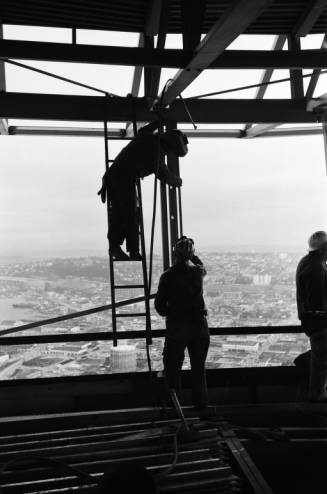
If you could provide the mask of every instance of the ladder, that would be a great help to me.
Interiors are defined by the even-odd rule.
[[[149,284],[147,270],[146,254],[144,230],[143,212],[142,203],[142,193],[140,179],[136,179],[136,189],[138,220],[139,227],[138,232],[141,258],[140,261],[131,260],[130,262],[135,262],[142,263],[142,270],[143,284],[123,284],[117,285],[115,279],[115,267],[117,262],[128,262],[127,260],[121,261],[114,258],[111,254],[110,245],[109,246],[109,264],[110,276],[111,298],[112,327],[113,337],[113,345],[117,346],[118,342],[117,319],[128,317],[145,317],[146,339],[147,347],[152,344],[151,329],[150,299]],[[116,303],[116,291],[127,289],[140,289],[142,288],[144,292],[144,312],[118,313]],[[109,169],[110,164],[115,160],[109,160],[109,148],[108,125],[107,119],[105,117],[104,122],[105,159],[105,167],[106,173]],[[110,231],[110,220],[111,216],[110,203],[110,199],[107,195],[107,211],[108,231]]]

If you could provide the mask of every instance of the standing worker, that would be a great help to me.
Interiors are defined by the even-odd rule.
[[[125,146],[115,159],[112,165],[104,175],[102,181],[102,187],[98,193],[101,197],[102,202],[106,202],[106,194],[110,203],[110,225],[108,234],[111,255],[117,260],[140,260],[138,231],[140,226],[137,212],[136,180],[155,173],[158,179],[169,185],[178,187],[182,186],[182,180],[168,169],[165,163],[165,154],[171,152],[179,156],[185,156],[188,150],[187,145],[187,137],[180,131],[175,129],[161,134],[153,132],[159,128],[159,122],[155,121],[140,129],[138,133],[127,146]],[[126,249],[129,253],[130,257],[120,248],[126,239]]]
[[[310,338],[311,352],[309,395],[310,401],[323,402],[327,402],[327,268],[326,264],[327,258],[327,232],[323,231],[317,231],[310,236],[309,241],[309,253],[301,259],[298,265],[296,273],[297,302],[298,312],[298,316],[306,334]]]
[[[205,366],[210,340],[208,326],[206,318],[207,312],[203,297],[203,281],[206,271],[201,260],[195,254],[193,239],[183,236],[176,243],[173,250],[174,262],[173,266],[161,275],[155,301],[155,308],[160,315],[166,317],[166,334],[163,357],[165,376],[168,386],[176,391],[177,397],[181,393],[181,371],[184,359],[185,348],[187,347],[190,357],[192,381],[192,401],[195,408],[200,409],[206,408],[208,403]]]

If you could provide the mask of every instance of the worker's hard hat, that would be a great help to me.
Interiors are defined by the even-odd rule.
[[[187,260],[191,259],[194,255],[194,242],[192,239],[185,236],[183,236],[179,239],[178,239],[173,248],[173,252],[176,258],[182,260]]]
[[[327,242],[327,232],[325,231],[318,231],[313,233],[310,237],[308,242],[309,246],[309,252],[315,251],[318,250],[324,246]]]

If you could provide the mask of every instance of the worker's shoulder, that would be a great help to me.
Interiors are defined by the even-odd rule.
[[[297,268],[297,273],[296,271],[297,276],[309,276],[325,272],[326,274],[327,270],[326,263],[321,259],[309,253],[300,259]]]

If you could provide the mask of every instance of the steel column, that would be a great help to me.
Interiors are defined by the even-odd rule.
[[[0,60],[0,91],[6,91],[5,68],[5,66],[4,62]],[[8,133],[8,119],[4,118],[0,118],[0,134],[7,135]],[[3,39],[3,28],[1,23],[0,26],[0,40]]]
[[[324,109],[322,112],[321,117],[322,129],[323,133],[324,145],[325,154],[326,170],[326,174],[327,172],[327,109]]]
[[[181,215],[181,211],[178,206],[178,197],[179,193],[177,188],[172,186],[168,186],[169,208],[170,241],[171,253],[172,256],[172,248],[175,243],[181,234],[181,226],[182,220]],[[175,174],[175,175],[180,176],[179,162],[179,158],[173,153],[168,153],[167,158],[167,163],[169,170]],[[177,122],[170,122],[167,125],[167,131],[177,129]]]
[[[167,191],[167,186],[164,182],[160,181],[160,187],[161,209],[161,219],[162,241],[163,267],[164,271],[168,269],[170,265],[170,257],[169,240],[168,217]]]
[[[291,82],[290,80],[291,90],[291,95],[292,99],[299,99],[304,98],[304,91],[302,74],[302,70],[295,70],[291,69],[290,72]],[[301,43],[299,38],[294,36],[288,36],[288,49],[296,51],[296,50],[301,51]]]

